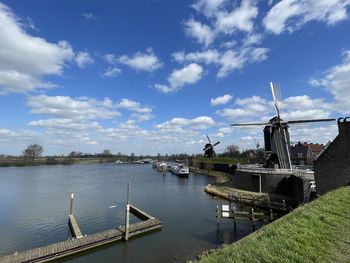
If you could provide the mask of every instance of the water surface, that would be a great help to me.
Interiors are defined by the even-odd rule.
[[[162,230],[129,240],[127,243],[118,242],[86,254],[75,256],[64,260],[71,262],[182,262],[193,258],[203,250],[216,247],[221,244],[232,242],[250,233],[252,228],[249,222],[239,222],[236,235],[233,231],[233,222],[229,220],[222,220],[218,232],[215,215],[215,206],[224,202],[207,195],[204,191],[205,184],[214,182],[213,178],[202,175],[190,174],[188,179],[169,174],[163,175],[157,172],[149,165],[109,164],[85,164],[83,165],[68,165],[0,168],[0,254],[3,255],[47,245],[51,243],[67,240],[70,236],[67,221],[69,206],[70,193],[75,192],[74,206],[73,210],[83,234],[89,234],[123,225],[127,183],[131,181],[131,203],[162,221],[163,225]]]

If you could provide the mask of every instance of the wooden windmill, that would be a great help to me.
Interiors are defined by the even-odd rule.
[[[234,124],[230,125],[235,127],[246,126],[260,126],[264,125],[265,127],[263,130],[264,134],[265,150],[269,157],[264,166],[268,168],[274,167],[275,164],[278,164],[280,169],[292,169],[290,154],[290,139],[288,129],[289,125],[306,123],[323,122],[335,121],[335,119],[309,119],[303,120],[285,121],[281,120],[278,100],[276,94],[277,88],[271,81],[270,83],[274,105],[276,112],[276,116],[271,119],[268,123],[254,123]]]
[[[206,135],[206,136],[208,140],[208,142],[203,149],[204,153],[204,157],[212,158],[216,156],[216,154],[214,150],[214,147],[220,143],[220,141],[217,141],[217,142],[213,144],[210,139],[208,135]]]

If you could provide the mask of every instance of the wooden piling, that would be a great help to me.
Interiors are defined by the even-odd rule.
[[[72,215],[73,205],[74,194],[72,191],[71,195],[70,204],[69,215]]]
[[[127,241],[129,237],[129,219],[130,207],[129,203],[130,187],[130,182],[128,183],[127,192],[127,202],[126,206],[125,223],[125,232],[124,239]]]

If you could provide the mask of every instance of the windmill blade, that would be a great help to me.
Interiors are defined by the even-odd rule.
[[[285,122],[288,124],[294,124],[307,123],[322,122],[327,122],[336,121],[336,119],[330,118],[328,119],[315,119],[299,120]]]
[[[232,124],[230,125],[234,127],[247,126],[257,126],[268,125],[272,125],[269,123],[243,123],[241,124]]]
[[[210,144],[211,144],[211,141],[208,135],[206,133],[206,136]]]
[[[209,145],[202,150],[205,151],[206,151],[210,149],[211,147],[212,149],[212,145]]]
[[[274,104],[277,116],[280,121],[280,112],[278,106],[278,101],[276,95],[277,94],[276,89],[277,89],[275,85],[271,82],[270,81],[270,85],[272,93]]]
[[[221,142],[219,141],[213,144],[213,147],[219,144]]]

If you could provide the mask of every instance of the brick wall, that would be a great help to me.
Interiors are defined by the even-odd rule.
[[[338,118],[338,126],[339,134],[334,140],[318,158],[314,163],[315,176],[317,192],[318,194],[322,195],[329,191],[333,190],[339,187],[346,185],[350,185],[350,118]]]

